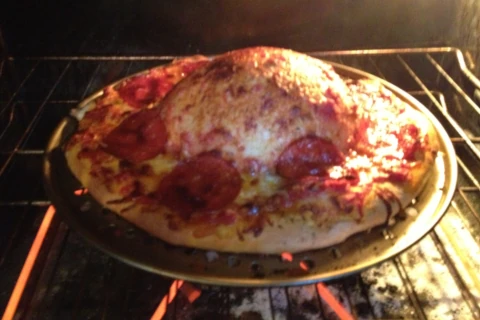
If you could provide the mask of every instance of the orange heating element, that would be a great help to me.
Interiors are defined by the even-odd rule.
[[[179,290],[184,294],[190,303],[193,303],[201,294],[201,290],[200,290],[189,283],[182,280],[174,280],[170,288],[168,293],[163,297],[159,305],[154,313],[151,318],[151,320],[161,320],[165,314],[167,310],[168,305],[174,300]]]
[[[14,318],[18,305],[38,255],[55,213],[55,207],[49,206],[47,210],[24,264],[3,315],[2,320],[9,320]],[[189,283],[182,280],[174,280],[168,292],[163,298],[151,318],[153,320],[159,320],[163,318],[167,310],[168,305],[174,300],[180,290],[191,304],[201,296],[201,290]],[[323,283],[317,283],[316,287],[319,294],[322,298],[335,312],[341,320],[353,320],[353,318],[338,301]],[[283,252],[280,257],[285,261],[293,262],[293,255],[288,252]],[[85,189],[81,189],[74,192],[78,196],[85,194],[89,190]],[[304,270],[308,270],[309,266],[302,261],[299,266]]]

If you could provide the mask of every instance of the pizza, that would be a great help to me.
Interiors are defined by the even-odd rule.
[[[279,48],[255,47],[232,51],[212,58],[201,56],[182,58],[122,80],[105,88],[100,96],[74,113],[78,120],[78,128],[64,147],[68,166],[80,182],[99,203],[149,233],[171,244],[218,251],[269,254],[317,249],[341,243],[353,234],[386,224],[419,194],[432,170],[439,144],[435,129],[427,117],[387,89],[380,81],[369,79],[349,79],[339,76],[330,64],[301,53]]]

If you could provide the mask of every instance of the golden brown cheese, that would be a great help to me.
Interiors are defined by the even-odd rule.
[[[347,96],[348,88],[338,75],[334,72],[332,67],[316,59],[287,50],[258,48],[235,51],[217,58],[211,63],[197,70],[177,85],[161,104],[169,137],[167,151],[178,154],[183,158],[188,158],[209,150],[221,150],[223,158],[234,160],[241,171],[248,170],[250,166],[249,159],[254,159],[273,172],[275,163],[282,150],[295,139],[309,135],[315,135],[334,142],[339,150],[346,151],[353,132],[351,103]]]

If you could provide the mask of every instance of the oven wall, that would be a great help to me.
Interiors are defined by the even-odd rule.
[[[212,53],[250,45],[276,45],[305,51],[397,47],[416,47],[449,45],[476,49],[478,45],[478,36],[480,7],[475,0],[419,0],[399,1],[395,0],[331,1],[252,0],[234,1],[173,1],[143,0],[110,1],[104,0],[62,1],[4,0],[0,12],[0,31],[4,37],[3,51],[13,56],[64,55],[109,55],[116,54],[129,55],[188,54],[197,52]]]

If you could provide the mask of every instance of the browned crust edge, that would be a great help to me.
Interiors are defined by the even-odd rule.
[[[343,242],[350,236],[359,232],[368,230],[376,226],[386,223],[388,212],[384,202],[375,194],[370,194],[363,210],[364,216],[361,221],[357,221],[342,213],[338,214],[339,219],[326,225],[319,226],[298,215],[281,216],[274,214],[269,215],[272,224],[267,224],[261,233],[256,237],[251,234],[245,234],[241,240],[238,236],[230,236],[224,237],[214,234],[200,238],[193,236],[194,228],[188,227],[177,230],[171,230],[168,225],[167,212],[142,212],[140,206],[132,206],[133,203],[111,204],[111,200],[119,199],[118,195],[111,193],[101,181],[89,174],[89,165],[87,161],[78,159],[76,150],[72,148],[65,153],[68,164],[72,172],[82,183],[96,200],[105,207],[115,212],[128,221],[151,234],[171,244],[225,252],[261,253],[263,254],[288,252],[292,253],[323,248]],[[389,183],[381,185],[395,194],[403,208],[410,204],[426,183],[433,167],[438,146],[437,135],[429,120],[427,131],[432,151],[427,152],[424,161],[411,172],[411,176],[407,183],[401,186]],[[395,216],[400,210],[398,203],[394,200],[391,204],[391,217]],[[425,117],[418,112],[418,116]]]

